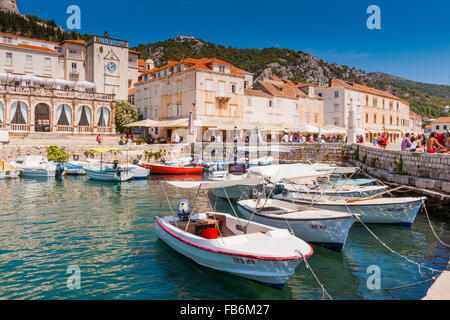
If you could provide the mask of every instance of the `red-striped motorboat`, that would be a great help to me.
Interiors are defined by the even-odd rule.
[[[168,175],[175,174],[201,174],[204,168],[203,166],[187,165],[182,165],[168,164],[158,163],[140,162],[140,164],[143,168],[150,169],[151,174],[164,174]]]

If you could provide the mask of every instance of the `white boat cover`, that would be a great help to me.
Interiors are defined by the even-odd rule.
[[[232,180],[214,181],[170,181],[166,183],[175,187],[183,189],[196,189],[200,188],[202,190],[207,190],[223,188],[234,186],[245,185],[256,185],[263,184],[264,180],[261,178],[255,178],[251,179]]]
[[[288,164],[286,165],[275,165],[258,167],[250,168],[248,172],[250,176],[257,176],[269,179],[273,183],[277,183],[283,180],[302,179],[309,179],[318,177],[323,176],[323,173],[318,172],[309,166],[302,164]]]

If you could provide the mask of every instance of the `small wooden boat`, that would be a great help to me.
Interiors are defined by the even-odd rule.
[[[172,174],[176,175],[185,174],[202,174],[204,167],[202,166],[182,164],[173,163],[167,164],[169,163],[158,163],[142,162],[138,163],[143,167],[150,170],[151,174],[163,174],[168,175]]]
[[[12,167],[9,163],[1,161],[0,162],[0,179],[14,179],[19,177],[20,171],[18,168]]]
[[[179,204],[176,216],[156,217],[156,232],[159,238],[174,250],[203,266],[249,279],[273,287],[282,288],[293,274],[298,265],[313,254],[313,250],[309,244],[291,234],[285,229],[279,229],[248,221],[224,213],[210,212],[192,214],[188,201],[182,200]],[[202,183],[192,182],[183,182],[189,188],[203,188]],[[168,183],[180,187],[181,182]]]

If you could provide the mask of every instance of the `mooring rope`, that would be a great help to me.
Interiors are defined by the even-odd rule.
[[[300,251],[301,250],[296,250],[300,255],[304,261],[306,266],[308,270],[309,269],[316,281],[319,285],[321,287],[322,293],[322,298],[328,297],[328,299],[333,300],[333,299],[328,293],[323,285],[318,278],[314,272],[312,268],[309,264],[307,260],[304,256]]]
[[[386,248],[392,253],[399,256],[409,262],[419,267],[419,272],[422,276],[421,268],[424,268],[429,270],[433,272],[441,272],[443,271],[439,270],[425,266],[412,260],[405,256],[397,252],[391,248],[378,237],[362,220],[359,216],[352,213],[348,207],[349,206],[345,206],[350,214],[351,214],[367,229],[370,234]]]
[[[435,280],[439,277],[438,276],[434,276],[426,280],[418,282],[411,284],[406,285],[392,288],[388,288],[382,289],[386,291],[391,291],[401,289],[410,287],[414,286],[428,282]]]
[[[434,235],[439,242],[443,245],[447,247],[450,247],[450,245],[443,242],[438,236],[435,231],[433,227],[427,210],[424,199],[422,199],[423,209],[426,215],[431,229]]]

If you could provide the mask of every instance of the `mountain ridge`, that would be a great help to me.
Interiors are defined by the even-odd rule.
[[[276,48],[265,48],[261,49],[247,48],[237,48],[216,44],[192,37],[179,37],[174,39],[170,39],[147,44],[140,44],[132,49],[141,52],[144,59],[150,58],[154,61],[156,66],[162,66],[169,60],[178,60],[184,58],[217,58],[228,62],[241,69],[254,73],[256,80],[263,80],[275,76],[297,82],[326,82],[333,78],[340,79],[353,82],[389,92],[411,103],[411,110],[424,117],[434,118],[446,115],[444,107],[450,104],[450,86],[435,84],[422,83],[381,72],[375,72],[369,73],[349,66],[326,62],[317,57],[299,50]]]

